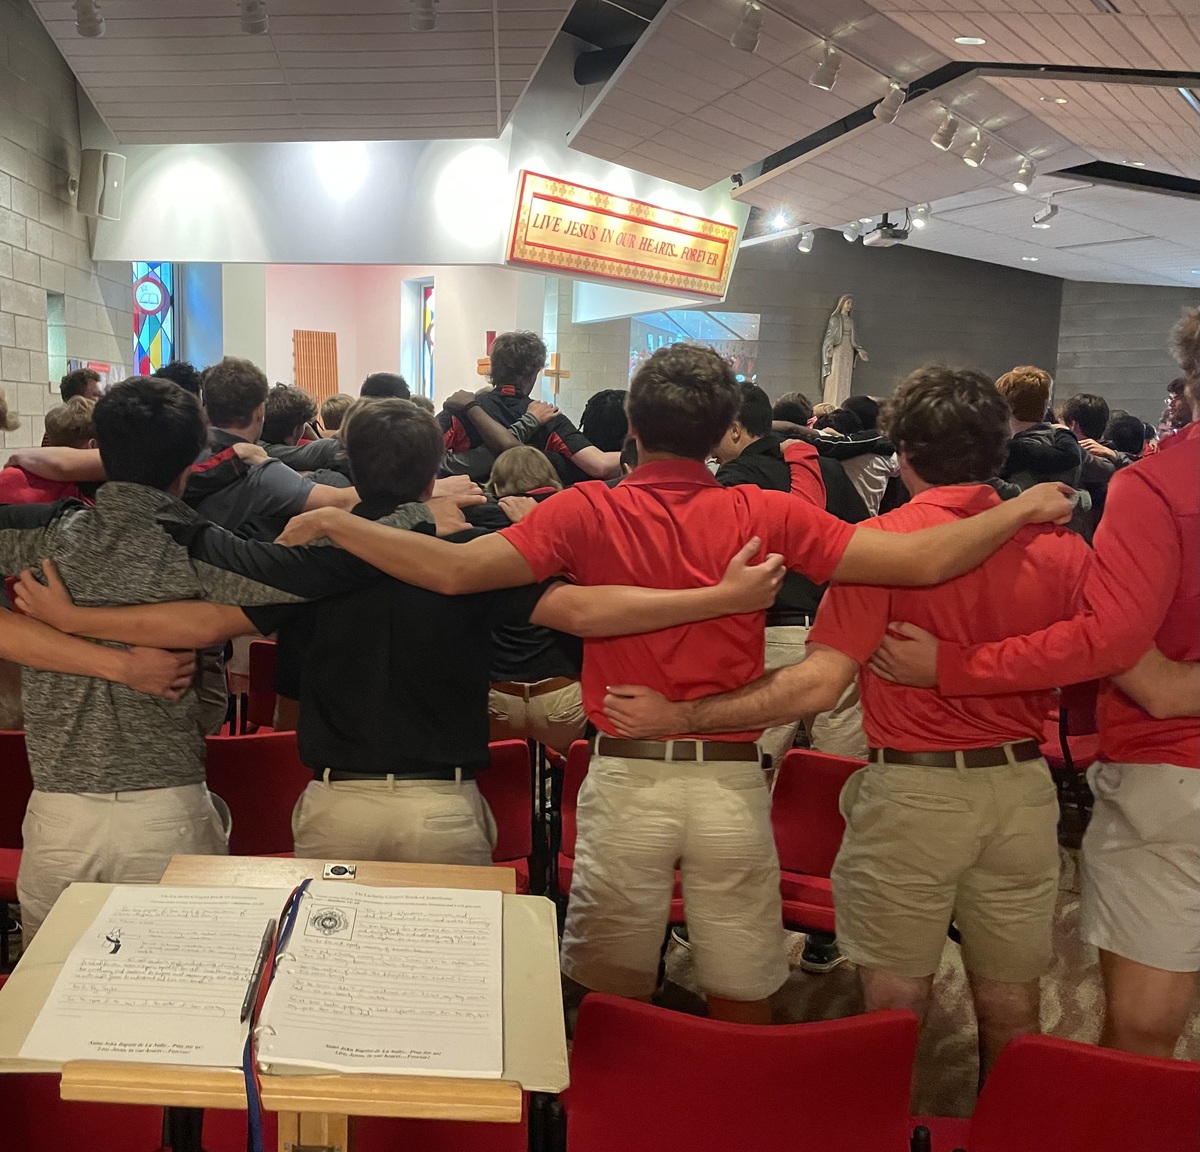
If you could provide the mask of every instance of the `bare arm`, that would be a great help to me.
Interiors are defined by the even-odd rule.
[[[575,453],[571,458],[573,463],[589,476],[595,479],[611,479],[620,475],[620,452],[604,452],[594,446],[588,446]]]
[[[173,699],[179,699],[190,687],[194,676],[195,662],[193,653],[175,653],[142,648],[124,649],[110,648],[65,635],[43,623],[8,611],[0,611],[0,656],[28,667],[40,670],[98,678],[124,684],[137,691]]]
[[[493,454],[499,455],[512,448],[519,446],[521,442],[509,429],[491,417],[481,405],[473,404],[463,414],[479,433],[483,443]]]
[[[762,543],[755,537],[732,558],[721,583],[706,588],[683,590],[650,589],[626,586],[579,587],[568,584],[557,584],[541,596],[530,622],[584,637],[606,637],[653,631],[723,616],[764,610],[773,604],[784,573],[781,555],[768,556],[762,563],[751,563]]]
[[[98,449],[78,449],[66,447],[27,448],[10,454],[8,462],[44,479],[65,482],[103,482],[106,478]]]
[[[1171,661],[1156,648],[1149,651],[1136,666],[1114,679],[1116,684],[1132,699],[1154,718],[1159,719],[1200,716],[1200,662],[1185,663]]]
[[[606,716],[619,734],[635,738],[656,738],[684,733],[731,732],[770,727],[794,721],[797,717],[830,710],[857,673],[859,667],[851,658],[832,649],[814,646],[802,663],[770,672],[738,690],[682,702],[673,702],[645,687],[618,686],[610,689],[604,703]]]
[[[295,547],[323,537],[394,578],[443,594],[453,595],[533,584],[535,575],[523,557],[502,535],[486,535],[458,545],[419,533],[400,531],[337,510],[327,509],[293,518],[277,542]]]
[[[975,516],[909,533],[889,533],[862,527],[855,531],[833,575],[838,582],[900,586],[936,585],[977,567],[1023,526],[1034,523],[1067,523],[1073,510],[1066,485],[1042,484]]]
[[[323,484],[314,484],[304,506],[305,512],[326,508],[334,508],[349,511],[361,501],[355,487],[341,488]]]

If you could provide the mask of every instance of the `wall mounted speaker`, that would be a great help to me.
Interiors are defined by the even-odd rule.
[[[82,152],[77,209],[83,215],[114,220],[120,220],[126,159],[124,155],[103,150],[89,149]]]

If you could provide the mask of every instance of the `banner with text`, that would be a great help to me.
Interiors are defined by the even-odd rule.
[[[737,227],[529,172],[522,172],[507,261],[654,287],[719,297],[725,293],[736,249]]]

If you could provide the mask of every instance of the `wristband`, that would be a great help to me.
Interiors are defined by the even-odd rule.
[[[467,414],[471,409],[479,406],[478,400],[473,400],[457,410],[459,415]]]

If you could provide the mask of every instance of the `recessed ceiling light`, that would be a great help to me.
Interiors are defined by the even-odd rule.
[[[1068,103],[1068,99],[1061,97],[1050,97],[1044,96],[1039,98],[1041,102],[1050,103],[1057,105],[1064,105]]]
[[[986,39],[978,36],[959,36],[954,38],[954,43],[965,46],[981,46],[987,43]]]
[[[1039,262],[1039,257],[1035,256],[1023,256],[1022,260],[1026,262]]]
[[[1146,167],[1146,162],[1142,161],[1127,161],[1128,166],[1140,168]]]

